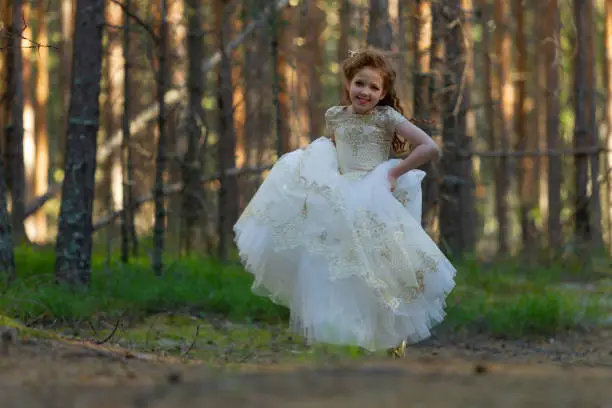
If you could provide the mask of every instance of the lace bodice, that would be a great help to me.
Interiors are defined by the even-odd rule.
[[[343,174],[351,176],[360,176],[371,171],[378,165],[388,159],[395,129],[407,119],[394,109],[387,106],[378,106],[366,115],[352,113],[348,107],[336,106],[327,110],[325,117],[328,137],[335,139],[339,166],[339,171]]]

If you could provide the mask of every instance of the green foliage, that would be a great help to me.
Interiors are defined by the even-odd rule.
[[[187,313],[207,321],[218,318],[245,327],[257,327],[259,331],[266,330],[262,325],[285,331],[289,314],[288,310],[251,293],[252,277],[237,264],[225,265],[209,259],[187,258],[170,263],[167,271],[161,279],[151,272],[150,261],[145,258],[137,259],[129,265],[114,264],[109,269],[103,257],[94,256],[91,287],[87,290],[76,290],[56,285],[52,274],[54,259],[52,251],[37,252],[21,248],[16,251],[18,278],[9,286],[1,283],[0,313],[25,322],[37,321],[43,315],[46,322],[56,322],[61,325],[103,320],[110,321],[122,316],[143,322],[149,317],[161,313]],[[603,300],[612,298],[612,286],[601,283],[593,285],[597,290],[585,290],[567,287],[561,283],[589,276],[586,266],[577,261],[564,260],[546,267],[533,267],[516,260],[509,260],[495,264],[484,265],[474,259],[466,259],[458,264],[457,286],[448,299],[447,319],[440,328],[460,332],[481,332],[500,337],[519,337],[533,335],[550,335],[596,323],[606,308]],[[609,269],[609,262],[598,265],[597,278]]]

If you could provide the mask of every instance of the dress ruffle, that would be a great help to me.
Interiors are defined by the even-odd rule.
[[[426,173],[415,169],[400,177],[395,192],[391,194],[387,173],[397,163],[397,159],[383,162],[372,171],[340,174],[334,145],[326,138],[318,138],[305,149],[290,152],[279,159],[235,225],[236,243],[247,270],[255,277],[253,290],[291,309],[291,326],[311,342],[356,345],[372,350],[394,347],[403,340],[417,342],[430,336],[430,328],[444,319],[445,296],[454,288],[455,270],[433,241],[421,227],[421,182]]]

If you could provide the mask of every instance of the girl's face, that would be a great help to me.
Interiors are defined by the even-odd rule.
[[[365,67],[359,71],[347,85],[350,101],[354,112],[361,114],[369,112],[385,97],[386,93],[383,88],[383,76],[381,71],[370,67]]]

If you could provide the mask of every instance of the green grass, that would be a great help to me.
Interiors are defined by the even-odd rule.
[[[162,313],[186,313],[209,322],[214,317],[237,323],[242,328],[255,327],[265,331],[273,326],[286,331],[288,310],[250,292],[252,278],[238,265],[223,265],[213,260],[192,258],[175,261],[162,278],[154,277],[147,259],[139,259],[127,266],[118,264],[108,268],[103,258],[94,256],[91,288],[87,290],[73,290],[55,285],[53,277],[54,254],[50,251],[37,252],[21,248],[16,252],[19,277],[9,286],[0,284],[0,314],[25,322],[38,321],[42,315],[46,323],[53,322],[63,327],[86,322],[112,321],[123,315],[136,323],[146,322],[148,317]],[[590,276],[582,263],[565,260],[546,266],[527,266],[519,261],[510,260],[496,264],[484,265],[471,258],[458,264],[457,286],[448,299],[447,318],[442,327],[455,331],[476,332],[509,338],[536,335],[548,336],[594,323],[605,312],[599,302],[602,297],[612,298],[612,287],[608,284],[595,296],[559,287],[558,283],[570,279]],[[610,264],[599,262],[598,277],[608,270]],[[258,344],[253,338],[268,342],[263,335],[257,334],[249,337]],[[236,331],[233,335],[239,339],[244,333]]]

